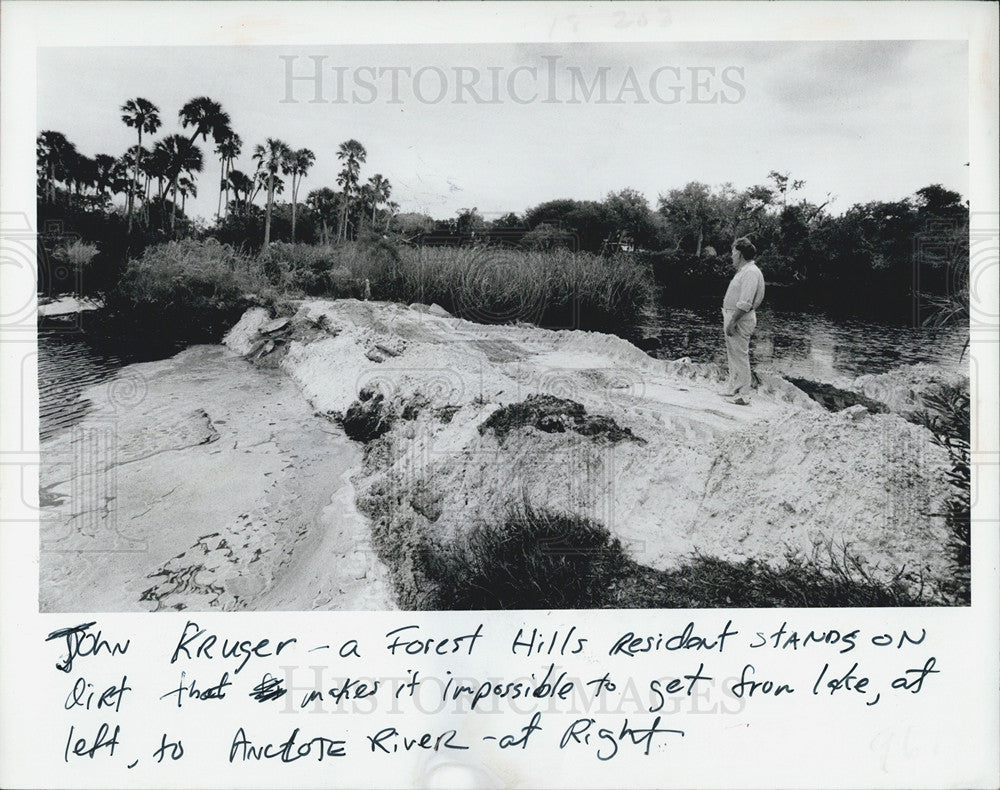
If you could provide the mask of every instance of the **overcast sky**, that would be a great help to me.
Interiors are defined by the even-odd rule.
[[[835,213],[857,202],[899,199],[932,182],[968,195],[967,49],[964,42],[871,42],[462,45],[305,48],[107,48],[39,50],[37,128],[62,131],[86,155],[123,153],[135,140],[135,132],[120,121],[120,104],[141,95],[159,106],[164,124],[157,136],[181,131],[176,113],[187,100],[204,94],[222,103],[245,146],[237,167],[252,172],[252,146],[270,136],[313,151],[317,158],[299,193],[336,184],[338,143],[357,138],[369,152],[362,179],[377,172],[389,179],[401,211],[421,211],[441,219],[473,205],[487,218],[556,198],[600,199],[609,191],[630,187],[646,194],[654,208],[657,195],[691,181],[744,187],[763,182],[774,169],[806,181],[802,196],[820,202],[833,192]],[[214,216],[220,167],[209,140],[197,201],[187,201],[190,213]]]

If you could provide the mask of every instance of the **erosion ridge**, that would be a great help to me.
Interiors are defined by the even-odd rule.
[[[790,552],[808,553],[818,544],[845,546],[867,562],[866,573],[887,581],[904,569],[912,583],[933,591],[949,572],[942,504],[947,495],[945,452],[931,443],[929,431],[893,413],[873,414],[864,405],[829,413],[782,377],[763,372],[753,405],[741,407],[716,396],[722,375],[717,366],[654,359],[623,339],[598,333],[476,324],[452,317],[437,308],[348,300],[298,302],[294,314],[274,321],[264,309],[249,310],[225,338],[227,346],[261,365],[278,364],[295,382],[317,412],[341,424],[365,446],[364,461],[353,478],[360,508],[371,518],[375,547],[389,568],[399,605],[417,609],[433,598],[422,558],[453,545],[475,525],[496,522],[517,502],[584,517],[607,528],[636,562],[661,571],[675,567],[694,552],[737,562],[749,558],[780,564]]]

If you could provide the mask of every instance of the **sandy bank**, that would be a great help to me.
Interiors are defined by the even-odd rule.
[[[354,491],[348,476],[360,464],[360,451],[337,428],[314,416],[293,383],[277,371],[257,370],[221,346],[199,346],[164,361],[128,366],[109,382],[83,392],[94,406],[79,425],[42,444],[40,605],[42,611],[119,611],[169,609],[382,609],[392,607],[384,570],[369,547],[367,522],[353,509]]]
[[[100,301],[87,297],[68,295],[55,298],[47,298],[39,297],[38,310],[38,318],[49,318],[66,316],[82,312],[100,309],[104,305]]]
[[[281,365],[319,413],[358,425],[367,440],[364,464],[354,479],[362,509],[372,517],[377,547],[390,564],[400,605],[419,606],[426,591],[413,563],[419,553],[454,541],[476,523],[495,522],[516,502],[584,516],[608,527],[639,563],[658,569],[675,567],[694,551],[731,560],[753,558],[780,563],[789,552],[809,553],[818,545],[846,546],[865,561],[872,577],[889,579],[901,569],[932,588],[949,573],[941,505],[948,492],[944,477],[946,458],[925,430],[893,414],[869,414],[862,406],[830,414],[779,377],[766,376],[751,407],[735,406],[718,397],[716,367],[656,360],[619,338],[602,334],[479,325],[416,308],[381,303],[305,301],[293,317],[272,322],[263,310],[250,310],[226,338],[230,348],[264,365]],[[495,428],[499,410],[528,402],[538,395],[553,397],[554,413],[511,410],[502,431]]]

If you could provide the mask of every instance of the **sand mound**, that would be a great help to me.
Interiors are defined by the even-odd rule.
[[[924,363],[902,366],[886,373],[859,376],[844,384],[845,388],[886,404],[894,412],[909,413],[923,408],[923,395],[929,391],[943,386],[969,388],[969,378],[967,374],[952,370],[947,370]]]
[[[889,579],[903,567],[931,585],[948,574],[942,513],[946,459],[926,430],[891,414],[871,415],[861,406],[831,415],[780,377],[765,377],[750,408],[731,404],[716,395],[720,373],[716,366],[654,359],[620,338],[596,333],[479,325],[398,305],[366,302],[306,300],[270,342],[272,350],[260,358],[266,313],[251,310],[226,338],[231,348],[262,361],[274,353],[317,411],[346,424],[366,445],[365,465],[355,480],[364,509],[373,517],[377,545],[394,571],[401,606],[419,605],[421,581],[413,576],[410,555],[424,542],[451,542],[476,523],[495,522],[518,501],[585,516],[606,526],[639,562],[658,569],[673,568],[693,551],[734,560],[750,557],[780,562],[789,551],[809,552],[818,543],[848,547],[867,562],[873,577]]]

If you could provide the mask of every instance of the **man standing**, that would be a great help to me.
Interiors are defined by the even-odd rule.
[[[756,327],[756,310],[764,298],[765,286],[763,275],[754,262],[756,250],[750,240],[744,237],[735,241],[732,250],[732,262],[736,272],[729,285],[724,298],[722,312],[728,362],[729,376],[720,394],[738,405],[749,405],[752,379],[749,358],[749,344],[751,336]]]

